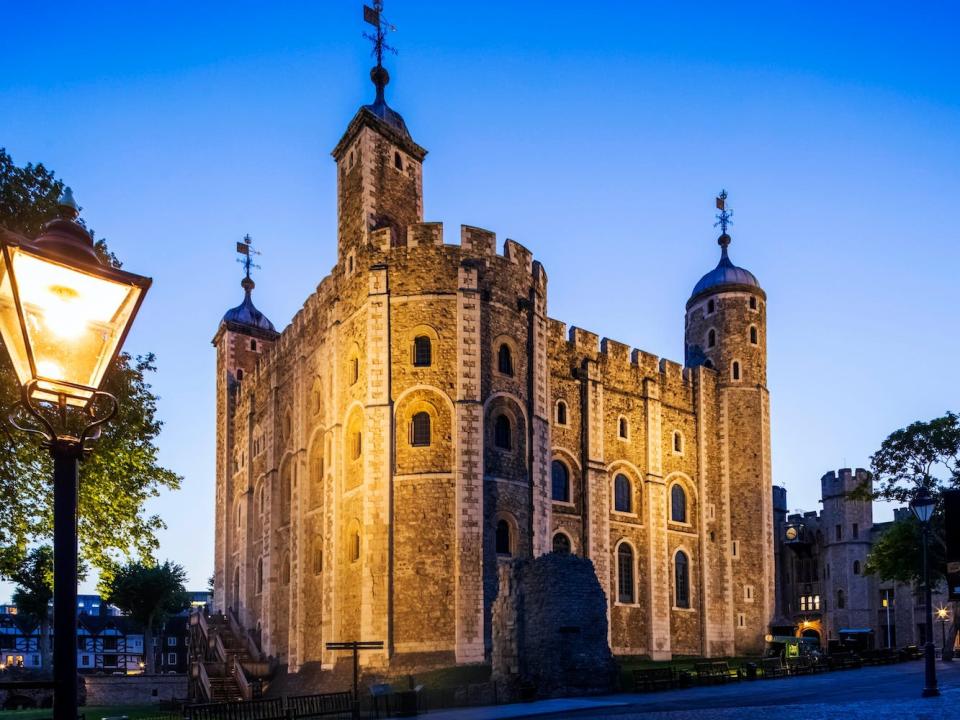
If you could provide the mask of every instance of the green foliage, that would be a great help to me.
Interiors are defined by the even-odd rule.
[[[18,611],[39,622],[45,621],[49,614],[49,604],[52,599],[53,577],[53,548],[49,545],[40,545],[23,554],[6,554],[0,567],[0,578],[11,581],[16,585],[12,601],[17,605]]]
[[[944,516],[939,494],[943,489],[960,487],[960,416],[949,411],[942,417],[925,422],[919,421],[888,435],[871,459],[871,467],[876,485],[872,498],[908,504],[919,488],[926,488],[937,498],[938,503],[930,522],[929,565],[932,586],[945,576]],[[893,523],[872,547],[865,570],[886,580],[917,583],[922,577],[922,533],[919,521],[912,516]],[[857,496],[862,499],[869,495],[863,487]]]
[[[156,417],[156,398],[146,377],[155,370],[153,354],[135,358],[122,352],[106,372],[103,389],[113,394],[119,402],[119,414],[105,426],[92,454],[81,464],[78,524],[81,554],[102,571],[110,573],[120,555],[150,557],[157,548],[156,531],[165,526],[158,516],[144,516],[145,501],[165,490],[179,489],[181,477],[158,464],[156,441],[163,425]],[[7,553],[23,554],[27,546],[52,538],[52,462],[49,453],[32,440],[4,425],[0,431],[0,534]],[[16,168],[8,154],[0,148],[0,226],[32,238],[41,232],[43,223],[56,215],[57,198],[64,184],[41,164]],[[7,352],[0,347],[0,411],[4,412],[19,399],[20,388]],[[119,267],[119,263],[101,239],[96,248],[103,261]]]

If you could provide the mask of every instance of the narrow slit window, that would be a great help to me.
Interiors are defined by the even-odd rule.
[[[567,425],[567,406],[565,402],[561,400],[562,401],[558,401],[556,408],[556,421],[558,425]]]
[[[635,602],[634,564],[633,551],[631,547],[625,542],[619,546],[617,553],[618,581],[618,599],[620,603],[626,603],[630,604]]]
[[[675,557],[674,565],[675,579],[675,606],[679,608],[688,609],[690,605],[689,580],[689,561],[687,555],[682,551],[678,551]]]
[[[732,379],[736,381],[741,380],[740,364],[738,361],[734,361],[732,365]]]
[[[716,343],[716,332],[714,329],[710,329],[708,333],[707,344],[709,348],[715,347]]]
[[[754,345],[758,344],[758,332],[756,326],[750,326],[750,343]]]
[[[494,427],[494,443],[497,448],[505,450],[512,450],[512,432],[511,423],[509,419],[506,415],[502,414],[497,416]]]
[[[513,376],[514,372],[514,368],[510,346],[503,342],[499,347],[498,352],[498,371],[502,374],[509,376]]]

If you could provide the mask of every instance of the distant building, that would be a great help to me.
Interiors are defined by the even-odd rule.
[[[79,595],[78,600],[77,665],[80,673],[135,674],[141,672],[145,663],[143,629],[131,619],[121,614],[117,608],[102,601],[99,595]],[[20,667],[30,669],[41,669],[40,628],[30,617],[17,612],[16,605],[0,606],[0,667]],[[169,618],[155,637],[154,648],[157,672],[187,672],[188,613],[193,608],[209,606],[212,598],[210,591],[191,591],[190,596],[191,606],[176,616]],[[50,639],[52,645],[52,624]]]
[[[895,510],[895,521],[874,524],[871,500],[850,499],[850,494],[862,484],[872,490],[872,474],[860,468],[827,472],[821,479],[821,510],[787,514],[786,489],[773,487],[773,498],[777,569],[776,577],[777,603],[773,631],[818,639],[824,647],[833,642],[855,643],[865,648],[881,648],[923,644],[925,640],[924,600],[921,588],[909,584],[893,583],[865,573],[867,558],[873,545],[888,528],[911,512],[907,507]],[[947,605],[946,594],[937,591],[933,597],[933,609]],[[941,634],[935,617],[934,643],[940,645]]]

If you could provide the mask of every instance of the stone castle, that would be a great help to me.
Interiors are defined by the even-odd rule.
[[[294,671],[310,662],[330,666],[337,660],[325,642],[382,639],[384,651],[363,653],[363,662],[382,667],[400,661],[436,665],[490,661],[492,613],[500,561],[565,551],[590,559],[607,599],[610,647],[616,654],[727,656],[761,652],[775,602],[769,396],[766,384],[766,296],[753,274],[731,264],[726,231],[720,236],[721,260],[696,285],[686,307],[686,361],[675,363],[547,317],[548,274],[527,248],[508,238],[499,254],[494,232],[463,225],[458,244],[445,242],[444,227],[423,219],[422,172],[426,151],[413,140],[401,116],[385,102],[388,73],[379,65],[371,72],[377,99],[359,109],[333,151],[338,183],[338,263],[281,333],[253,306],[248,268],[243,303],[227,312],[215,334],[217,406],[215,608],[232,609],[268,652]]]

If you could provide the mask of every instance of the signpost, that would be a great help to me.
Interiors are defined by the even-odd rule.
[[[359,651],[364,650],[382,650],[384,647],[384,641],[348,641],[346,642],[330,642],[326,643],[326,649],[331,650],[351,650],[353,661],[353,688],[352,717],[356,719],[360,718],[359,693]]]

